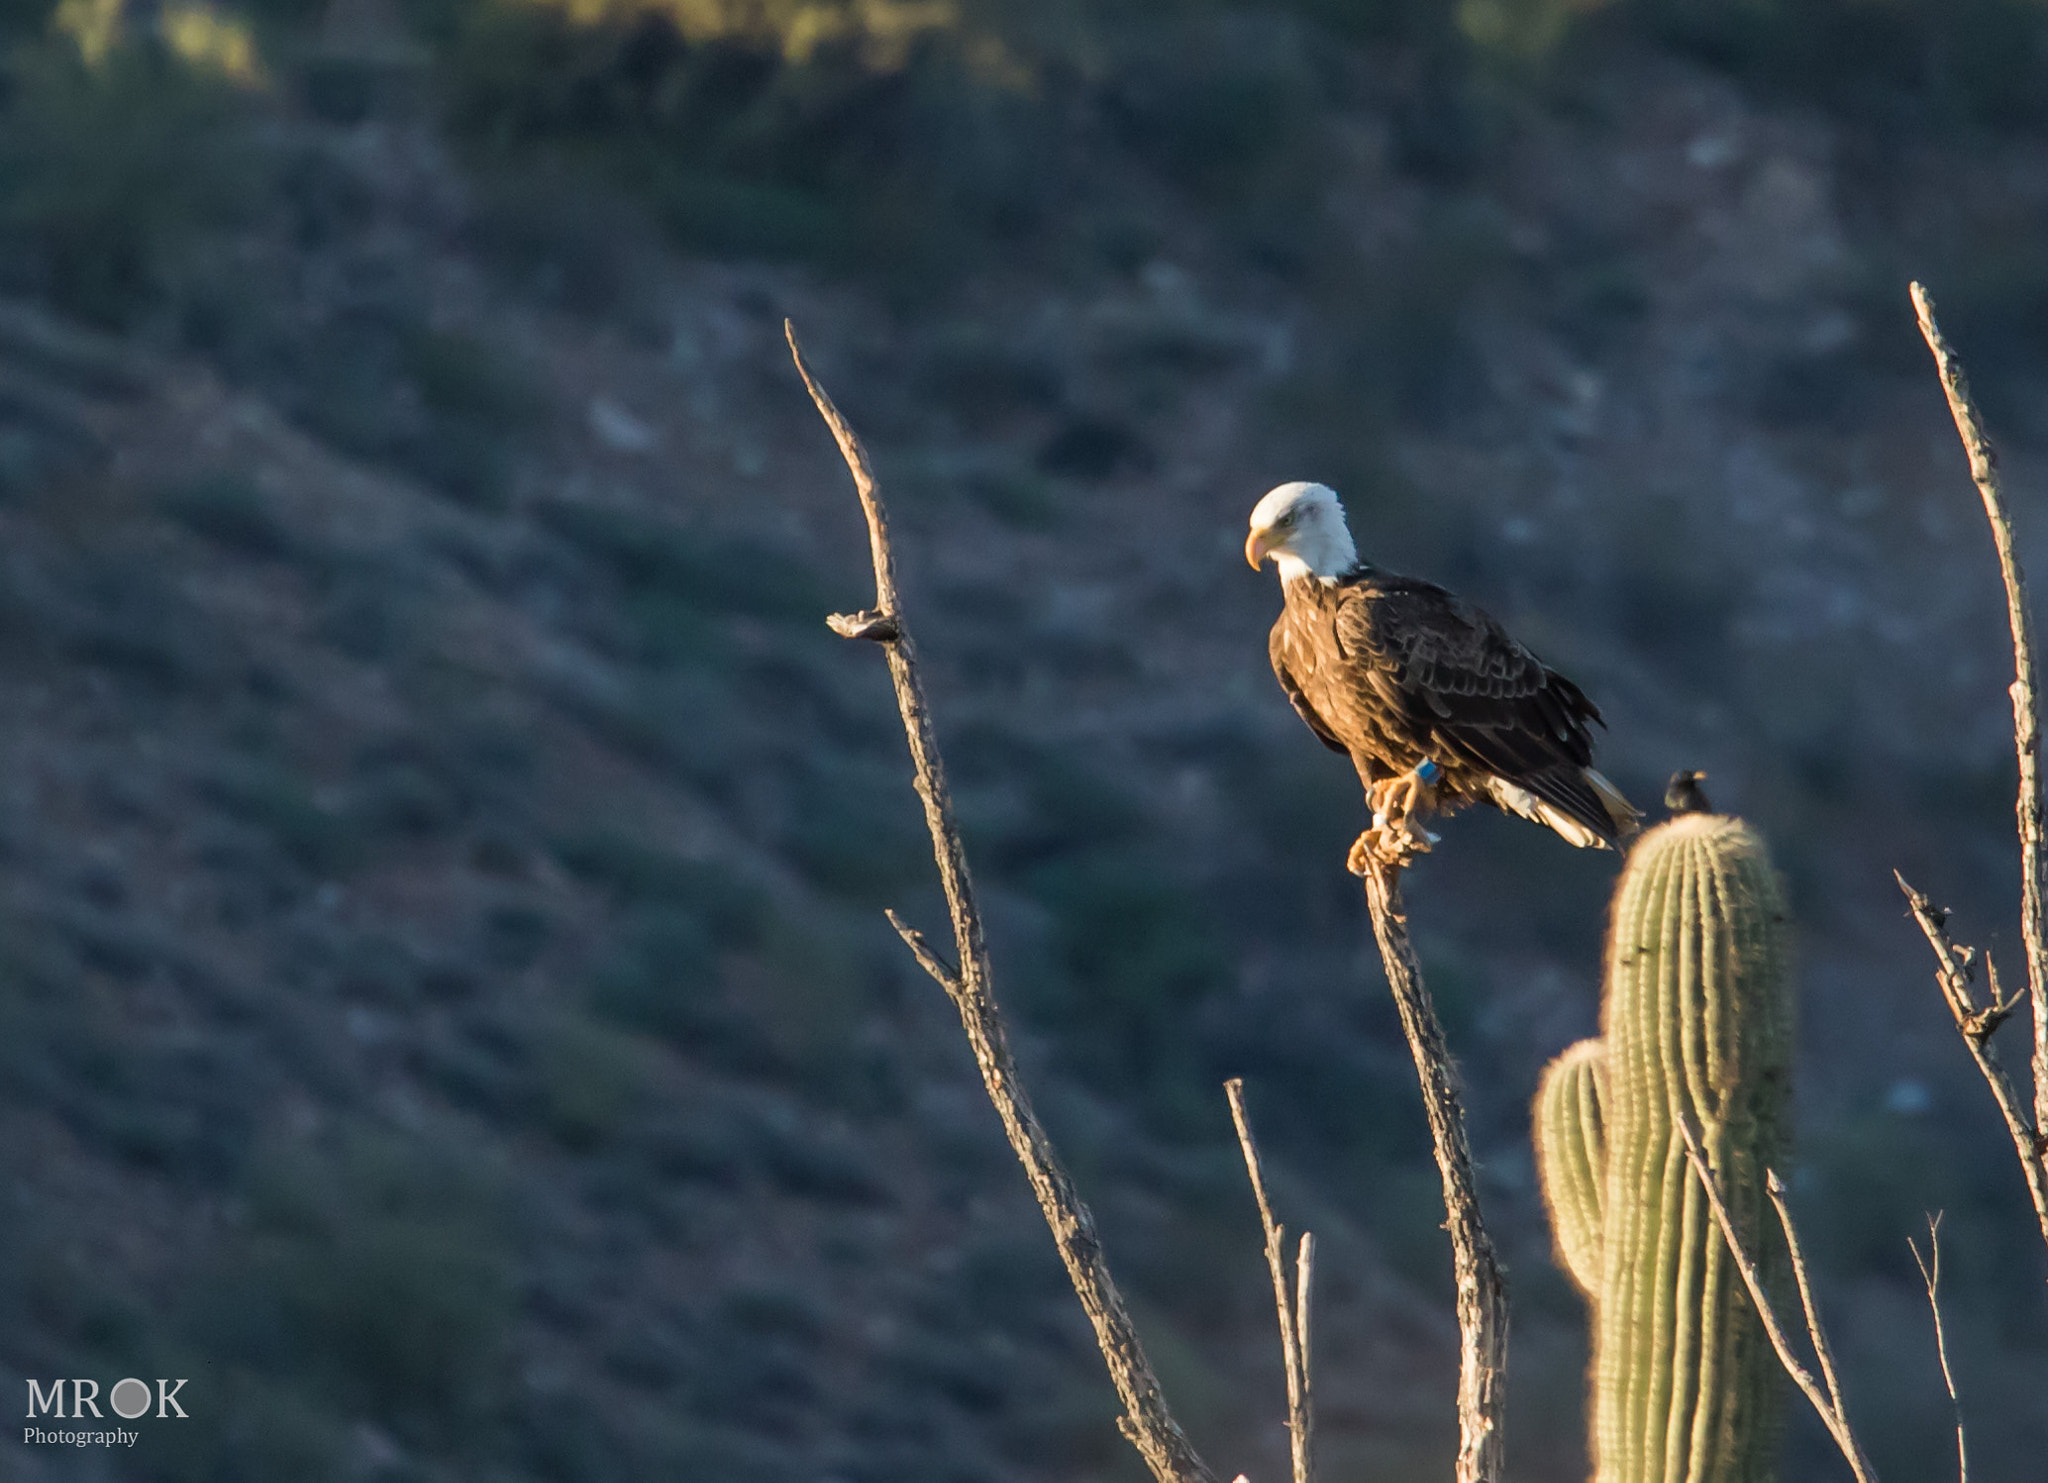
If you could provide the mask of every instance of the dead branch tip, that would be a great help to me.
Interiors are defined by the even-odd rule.
[[[1308,1328],[1314,1253],[1313,1237],[1305,1232],[1301,1239],[1291,1297],[1283,1247],[1284,1227],[1274,1221],[1264,1181],[1261,1160],[1244,1103],[1242,1078],[1231,1078],[1223,1084],[1264,1231],[1264,1248],[1273,1285],[1288,1393],[1290,1437],[1294,1483],[1313,1483],[1312,1392],[1309,1373]]]

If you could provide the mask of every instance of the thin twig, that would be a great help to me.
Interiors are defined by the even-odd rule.
[[[897,932],[916,959],[929,975],[950,993],[957,993],[959,981],[957,971],[944,962],[921,931],[909,925],[892,909],[885,909],[885,917]]]
[[[1460,1443],[1455,1474],[1458,1483],[1498,1483],[1503,1471],[1508,1319],[1505,1288],[1477,1200],[1468,1138],[1449,1051],[1408,935],[1397,866],[1368,868],[1364,885],[1381,956],[1418,1075],[1442,1186],[1453,1253],[1461,1344],[1459,1398]]]
[[[1819,1363],[1836,1416],[1846,1418],[1846,1408],[1832,1352],[1813,1297],[1802,1249],[1787,1205],[1785,1187],[1775,1170],[1766,1170],[1767,1194],[1776,1212],[1785,1240],[1811,1344]]]
[[[2035,675],[2033,631],[2024,575],[2018,560],[2011,524],[2001,492],[1996,454],[1985,433],[1962,367],[1940,331],[1925,287],[1914,281],[1910,294],[1922,333],[1934,357],[1945,394],[1990,526],[1999,560],[2014,651],[2015,679],[2010,689],[2019,777],[2016,810],[2023,876],[2022,931],[2026,952],[2033,1024],[2032,1070],[2034,1127],[2048,1130],[2048,902],[2044,902],[2048,857],[2044,849],[2044,802],[2039,760],[2039,717]],[[2032,1160],[2039,1165],[2048,1155],[2037,1142]],[[2044,1238],[2048,1238],[2048,1215],[2044,1215]]]
[[[1742,1245],[1717,1183],[1709,1168],[1695,1132],[1686,1116],[1673,1118],[1694,1171],[1699,1178],[1716,1221],[1768,1337],[1784,1369],[1807,1398],[1848,1463],[1858,1483],[1875,1483],[1875,1476],[1849,1426],[1845,1415],[1822,1391],[1821,1386],[1795,1356],[1770,1301],[1756,1264]],[[1818,1332],[1818,1318],[1809,1317],[1810,1331]],[[1789,1233],[1790,1222],[1780,1211]]]
[[[784,322],[795,365],[851,472],[867,520],[876,586],[876,607],[866,614],[836,615],[828,621],[836,632],[881,643],[887,657],[954,933],[959,968],[950,971],[918,936],[892,915],[891,920],[922,965],[952,998],[971,1044],[985,1087],[1045,1215],[1068,1275],[1092,1326],[1125,1412],[1118,1424],[1160,1483],[1215,1483],[1172,1415],[1105,1262],[1093,1220],[1035,1114],[1013,1057],[994,991],[982,925],[927,705],[917,673],[915,650],[898,601],[887,519],[865,449],[804,361],[792,324]]]
[[[1308,1273],[1301,1262],[1312,1262],[1312,1239],[1306,1232],[1302,1238],[1302,1255],[1297,1262],[1297,1292],[1291,1301],[1283,1245],[1284,1228],[1274,1220],[1263,1180],[1261,1161],[1244,1106],[1242,1078],[1233,1078],[1225,1082],[1226,1095],[1262,1223],[1266,1255],[1273,1284],[1288,1392],[1288,1424],[1295,1483],[1310,1483],[1312,1469],[1306,1341],[1308,1306]]]
[[[1296,1303],[1295,1327],[1300,1379],[1299,1432],[1301,1443],[1296,1459],[1297,1483],[1314,1483],[1315,1473],[1311,1327],[1310,1321],[1314,1271],[1315,1239],[1313,1233],[1304,1231],[1299,1240],[1295,1271]]]
[[[1896,870],[1894,875],[1937,960],[1937,979],[1967,1048],[1990,1089],[2006,1125],[2024,1175],[2044,1242],[2048,1242],[2048,1163],[2041,1140],[1982,1025],[1981,1013],[1972,995],[1965,953],[1953,943],[1946,929],[1946,914],[1933,906],[1929,898],[1911,886]]]
[[[1908,1243],[1922,1276],[1933,1319],[1939,1361],[1955,1419],[1958,1466],[1958,1483],[1968,1483],[1967,1444],[1959,1394],[1946,1349],[1945,1326],[1939,1299],[1939,1284],[1941,1272],[1941,1251],[1939,1237],[1940,1214],[1928,1216],[1930,1255],[1924,1259],[1917,1245],[1909,1236]]]
[[[2024,989],[2015,991],[2009,997],[2003,993],[1993,955],[1986,949],[1983,958],[1989,982],[1990,1004],[1973,1013],[1968,1024],[1963,1027],[1965,1034],[1980,1040],[1985,1040],[1995,1033],[2010,1016],[2025,995]]]

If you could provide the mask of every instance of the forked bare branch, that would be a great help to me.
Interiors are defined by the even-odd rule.
[[[1810,1403],[1860,1483],[1876,1483],[1875,1475],[1841,1408],[1832,1361],[1806,1282],[1789,1214],[1775,1192],[1773,1199],[1794,1258],[1809,1331],[1827,1378],[1829,1394],[1797,1358],[1772,1305],[1756,1263],[1744,1247],[1700,1145],[1698,1135],[1686,1117],[1674,1119],[1685,1145],[1687,1156],[1703,1188],[1720,1231],[1780,1363]],[[1768,1182],[1778,1184],[1774,1173]]]
[[[1308,1339],[1313,1260],[1313,1234],[1302,1234],[1292,1294],[1285,1266],[1284,1227],[1275,1222],[1265,1188],[1260,1157],[1244,1105],[1242,1078],[1232,1078],[1225,1083],[1226,1094],[1262,1223],[1266,1254],[1274,1291],[1288,1392],[1290,1442],[1295,1483],[1311,1483],[1314,1469]]]
[[[1941,333],[1925,287],[1914,281],[1909,291],[1921,332],[1935,360],[1947,402],[1963,445],[1997,550],[2014,652],[2015,678],[2010,688],[2019,779],[2016,808],[2023,891],[2021,925],[2026,954],[2033,1029],[2032,1064],[2033,1093],[2031,1123],[2016,1114],[2017,1098],[2001,1097],[2000,1106],[2018,1147],[2044,1237],[2048,1241],[2048,1119],[2048,898],[2048,852],[2044,852],[2044,799],[2039,753],[2039,715],[2033,630],[2025,582],[1999,480],[1997,458],[1972,397],[1961,363]],[[1959,1026],[1970,1040],[1970,1028],[1958,1014]]]
[[[1972,989],[1973,955],[1953,942],[1946,928],[1947,914],[1895,872],[1895,877],[1937,960],[1937,979],[1966,1046],[1990,1090],[2011,1138],[2029,1191],[2044,1242],[2048,1242],[2048,1164],[2041,1137],[1990,1042],[1990,1034],[1997,1026],[1992,1014],[1999,1006],[1979,1007]]]
[[[1933,1320],[1939,1361],[1955,1420],[1958,1467],[1958,1483],[1968,1483],[1967,1441],[1958,1391],[1946,1348],[1945,1326],[1939,1298],[1941,1259],[1939,1228],[1941,1216],[1937,1214],[1927,1218],[1931,1252],[1924,1258],[1916,1244],[1909,1236],[1908,1243],[1923,1280]]]
[[[957,1008],[991,1101],[1037,1198],[1124,1406],[1118,1425],[1160,1483],[1215,1483],[1171,1414],[1103,1256],[1093,1220],[1035,1114],[1017,1068],[994,994],[980,914],[916,663],[916,652],[900,607],[886,514],[864,446],[810,371],[791,324],[784,326],[797,369],[849,467],[866,517],[876,584],[876,607],[863,613],[829,617],[834,632],[884,646],[954,932],[958,969],[949,969],[918,933],[891,913],[890,920],[925,970],[945,989]]]
[[[1452,1060],[1409,937],[1397,867],[1370,868],[1363,879],[1377,942],[1418,1075],[1443,1192],[1453,1251],[1457,1314],[1461,1337],[1459,1394],[1460,1443],[1455,1474],[1458,1483],[1499,1483],[1504,1467],[1503,1424],[1506,1394],[1508,1317],[1505,1288],[1477,1200],[1469,1143]]]

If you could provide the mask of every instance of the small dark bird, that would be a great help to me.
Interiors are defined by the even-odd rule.
[[[1245,556],[1255,568],[1271,558],[1282,577],[1283,611],[1271,631],[1269,653],[1276,675],[1297,712],[1324,745],[1349,756],[1366,788],[1375,826],[1354,845],[1350,867],[1360,875],[1371,862],[1403,863],[1435,839],[1416,822],[1426,815],[1481,801],[1541,824],[1581,848],[1612,848],[1636,830],[1639,814],[1591,764],[1596,707],[1571,680],[1551,669],[1482,611],[1438,585],[1380,570],[1359,559],[1336,494],[1319,483],[1291,483],[1268,492],[1253,511]]]
[[[1664,797],[1665,806],[1675,815],[1693,813],[1714,813],[1713,805],[1700,785],[1707,775],[1697,770],[1680,770],[1671,775]]]

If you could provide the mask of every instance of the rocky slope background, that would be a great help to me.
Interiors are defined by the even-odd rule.
[[[1361,819],[1355,784],[1288,711],[1264,666],[1275,585],[1238,556],[1250,503],[1283,478],[1333,482],[1370,557],[1457,585],[1584,684],[1608,714],[1607,771],[1645,805],[1681,765],[1769,835],[1797,905],[1803,956],[1797,1205],[1864,1439],[1890,1476],[1942,1476],[1954,1442],[1908,1238],[1943,1209],[1951,1341],[1982,1474],[2027,1477],[2048,1432],[2048,1312],[2022,1187],[1889,876],[1897,865],[2018,971],[2006,639],[1994,561],[1903,287],[1925,278],[1984,398],[2036,570],[2048,389],[2048,20],[2033,4],[1466,0],[1460,4],[543,3],[539,0],[261,0],[245,9],[18,0],[0,100],[0,1345],[10,1377],[183,1375],[189,1415],[116,1455],[8,1445],[7,1476],[38,1480],[779,1480],[916,1483],[1137,1478],[1098,1360],[945,1005],[880,919],[943,920],[880,658],[821,624],[870,590],[856,503],[781,344],[785,314],[878,458],[1001,977],[1039,1105],[1083,1185],[1178,1413],[1219,1470],[1284,1477],[1283,1388],[1257,1231],[1219,1084],[1243,1074],[1284,1219],[1321,1236],[1317,1371],[1325,1476],[1440,1477],[1453,1441],[1448,1251],[1413,1080],[1342,856]],[[1527,1105],[1543,1060],[1592,1028],[1612,863],[1512,821],[1459,818],[1409,884],[1416,931],[1468,1082],[1475,1143],[1514,1298],[1513,1476],[1582,1477],[1583,1312],[1551,1256],[1528,1153]],[[1786,1475],[1832,1467],[1818,1427],[1792,1419]]]

